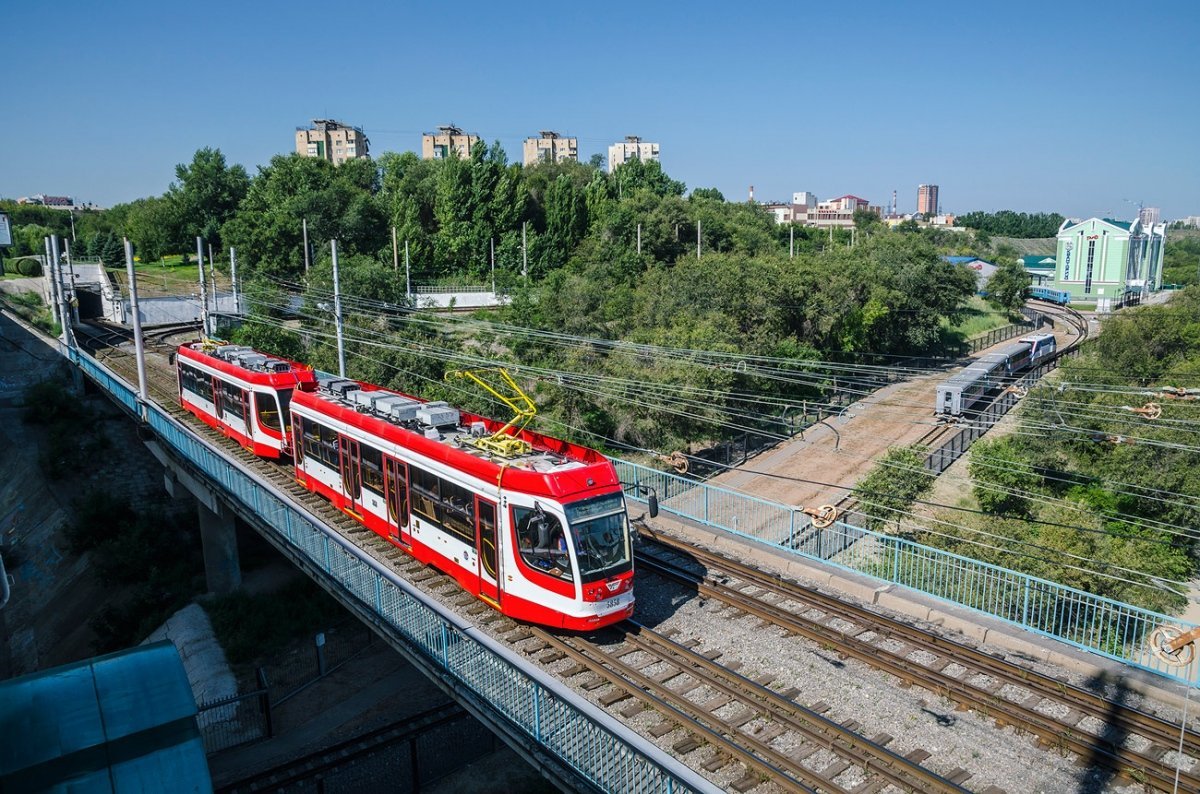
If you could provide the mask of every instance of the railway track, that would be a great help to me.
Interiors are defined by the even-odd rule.
[[[901,755],[886,749],[893,737],[882,734],[866,739],[855,722],[840,724],[823,716],[827,704],[799,705],[792,700],[798,691],[772,689],[769,673],[751,680],[737,674],[737,664],[718,663],[720,652],[696,652],[697,640],[679,641],[633,622],[594,638],[566,637],[508,620],[460,589],[453,579],[412,559],[295,482],[285,468],[262,461],[224,439],[244,464],[270,479],[342,533],[417,585],[471,614],[492,633],[545,666],[560,666],[556,674],[584,692],[595,692],[601,705],[629,720],[650,709],[660,716],[648,732],[658,738],[677,732],[671,748],[680,756],[701,752],[692,762],[711,774],[738,763],[729,786],[743,792],[769,778],[786,791],[961,791],[971,774],[959,768],[940,776],[920,764],[931,756],[920,749]],[[1076,754],[1150,788],[1171,791],[1176,771],[1165,759],[1178,742],[1179,727],[1158,717],[1012,665],[967,646],[924,632],[709,552],[658,535],[650,541],[669,553],[638,552],[639,571],[652,571],[759,618],[816,641],[982,713],[1036,735],[1041,745]],[[160,404],[214,440],[224,437],[196,421],[174,403],[176,381],[162,358],[147,369],[150,387]],[[125,351],[110,353],[110,365],[133,378],[133,358]],[[1184,754],[1200,758],[1200,733],[1185,733]],[[1179,790],[1200,790],[1200,776],[1183,770]],[[1131,750],[1129,738],[1139,736],[1147,749]],[[828,625],[836,619],[853,622],[853,629]],[[1047,712],[1066,709],[1065,717],[1055,717]]]
[[[1013,664],[966,645],[884,617],[865,608],[813,590],[740,562],[643,528],[644,543],[636,558],[639,572],[653,572],[725,604],[891,674],[907,684],[917,685],[994,718],[999,725],[1012,725],[1037,736],[1041,745],[1067,751],[1156,790],[1173,791],[1176,771],[1169,757],[1179,745],[1180,726],[1153,714]],[[1183,754],[1200,760],[1200,733],[1190,729],[1184,733]],[[1193,770],[1179,772],[1179,791],[1200,791],[1200,774]]]
[[[657,739],[678,731],[670,748],[680,757],[699,751],[698,766],[711,774],[724,773],[734,791],[746,791],[770,778],[782,791],[858,792],[899,791],[964,792],[960,784],[972,775],[961,768],[942,776],[921,765],[931,754],[917,748],[902,755],[886,748],[894,738],[883,733],[866,739],[856,721],[841,724],[823,716],[828,705],[801,706],[793,701],[799,690],[769,688],[773,681],[768,675],[753,680],[737,675],[737,664],[718,664],[719,653],[693,651],[699,640],[680,642],[631,621],[595,637],[564,636],[509,620],[461,589],[451,576],[419,563],[295,481],[288,468],[257,458],[208,426],[198,422],[174,402],[177,381],[161,362],[147,367],[148,390],[160,405],[205,437],[220,443],[246,466],[274,483],[335,529],[422,589],[465,611],[498,638],[547,667],[563,661],[567,666],[554,672],[561,678],[586,693],[607,687],[596,696],[600,705],[628,719],[650,709],[661,717],[648,731]],[[110,351],[107,363],[127,378],[136,378],[135,363],[127,350]],[[1002,790],[992,787],[988,794],[1002,794]]]

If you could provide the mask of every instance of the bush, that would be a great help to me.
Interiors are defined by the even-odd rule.
[[[317,585],[306,577],[293,581],[275,593],[252,595],[242,592],[207,599],[204,604],[216,634],[230,661],[234,663],[247,663],[286,647],[297,636],[320,630],[345,617],[343,608]]]
[[[916,499],[928,492],[932,487],[934,479],[924,467],[923,447],[892,447],[855,489],[856,495],[861,503],[860,511],[867,519],[866,528],[880,532],[888,522],[894,520],[898,523]]]

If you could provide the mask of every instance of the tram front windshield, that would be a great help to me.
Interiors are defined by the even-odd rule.
[[[581,582],[594,581],[630,569],[630,555],[625,508],[623,496],[618,493],[585,500],[564,506],[575,549]]]

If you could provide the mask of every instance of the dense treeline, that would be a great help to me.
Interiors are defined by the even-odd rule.
[[[1018,238],[1042,238],[1055,236],[1064,219],[1062,215],[1055,213],[1029,213],[1004,210],[994,213],[976,211],[956,216],[955,225],[969,228],[991,235]]]
[[[1200,449],[1190,428],[1198,403],[1158,398],[1163,417],[1154,421],[1128,410],[1154,400],[1160,386],[1195,388],[1200,371],[1200,289],[1190,287],[1167,304],[1129,310],[1107,320],[1099,337],[1080,357],[1065,362],[1050,383],[1029,394],[1013,433],[975,444],[969,456],[975,500],[986,515],[965,518],[960,512],[943,517],[967,530],[944,529],[921,540],[1110,597],[1170,612],[1183,606],[1185,598],[1160,586],[1133,583],[1148,581],[1139,571],[1169,581],[1186,581],[1194,575],[1200,555],[1200,505],[1193,496],[1200,492]],[[947,540],[946,534],[956,535],[962,540]]]

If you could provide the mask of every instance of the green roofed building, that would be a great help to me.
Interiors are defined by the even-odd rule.
[[[1031,254],[1020,257],[1021,264],[1030,277],[1033,284],[1038,285],[1054,282],[1055,278],[1056,262],[1055,257],[1042,254]]]
[[[125,792],[212,792],[212,784],[202,739],[196,722],[197,708],[183,665],[174,646],[166,640],[0,682],[0,792],[44,791],[109,794]]]
[[[1066,220],[1058,231],[1054,287],[1070,292],[1072,300],[1084,302],[1099,301],[1123,302],[1133,298],[1139,299],[1161,288],[1165,238],[1165,224],[1143,224],[1141,220],[1121,221],[1104,218],[1092,218],[1085,220]]]

